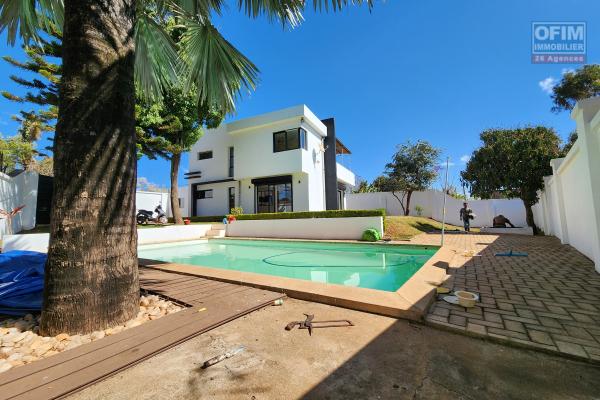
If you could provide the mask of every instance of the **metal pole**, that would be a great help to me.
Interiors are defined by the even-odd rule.
[[[448,180],[449,158],[448,156],[446,162],[445,182],[443,192],[443,212],[442,227],[441,246],[445,245],[444,244],[445,234],[445,228],[446,206],[446,193]]]

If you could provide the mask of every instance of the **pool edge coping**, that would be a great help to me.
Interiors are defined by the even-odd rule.
[[[435,297],[436,287],[441,286],[448,277],[446,271],[453,253],[447,246],[440,247],[396,292],[383,291],[374,289],[354,287],[260,274],[256,273],[222,269],[186,264],[172,263],[140,258],[138,263],[141,266],[190,275],[284,293],[291,298],[321,303],[398,318],[422,321]],[[333,241],[311,240],[318,243],[325,243]],[[394,246],[403,246],[403,244],[394,244]]]

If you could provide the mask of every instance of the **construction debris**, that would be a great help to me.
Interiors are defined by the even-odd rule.
[[[312,330],[316,328],[344,327],[355,326],[350,320],[336,320],[318,321],[314,321],[314,315],[310,314],[304,314],[307,318],[303,321],[293,321],[286,325],[285,330],[291,331],[296,325],[300,329],[308,329],[310,335],[312,335]]]
[[[245,346],[239,346],[239,347],[235,349],[215,357],[209,359],[204,362],[201,368],[205,369],[220,362],[224,360],[232,357],[241,352],[245,350]]]

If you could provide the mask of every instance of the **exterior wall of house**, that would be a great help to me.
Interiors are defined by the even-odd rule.
[[[227,214],[230,212],[229,205],[229,188],[233,187],[235,191],[236,201],[236,206],[238,203],[237,199],[238,197],[238,182],[234,181],[227,182],[224,182],[198,186],[198,190],[204,190],[213,189],[213,198],[197,199],[196,202],[196,211],[197,215],[208,216],[218,216]]]
[[[245,213],[255,213],[255,188],[252,179],[292,175],[293,211],[319,211],[325,209],[325,194],[323,148],[322,142],[327,133],[326,127],[306,106],[302,105],[222,125],[216,129],[207,131],[203,137],[191,148],[189,172],[200,172],[201,176],[189,180],[190,192],[187,197],[191,200],[193,195],[191,191],[195,184],[208,183],[198,187],[202,189],[213,189],[213,198],[197,200],[196,215],[220,215],[228,212],[228,198],[227,187],[236,186],[236,205],[242,207]],[[278,152],[273,152],[273,133],[300,127],[306,131],[307,149],[297,149]],[[209,182],[228,179],[229,155],[229,146],[234,148],[234,182],[214,183]],[[204,160],[198,160],[198,152],[212,151],[214,157]],[[347,179],[354,182],[353,174],[347,170]],[[193,206],[189,210],[189,215],[193,214]]]
[[[234,138],[226,133],[226,124],[223,124],[217,128],[205,130],[204,134],[200,140],[194,144],[189,155],[189,171],[193,172],[198,171],[202,171],[202,178],[194,181],[210,181],[223,179],[228,177],[228,151],[229,147],[233,146]],[[202,151],[213,151],[213,159],[198,160],[198,153]]]

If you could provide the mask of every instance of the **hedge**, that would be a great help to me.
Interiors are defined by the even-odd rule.
[[[282,219],[296,219],[319,218],[336,218],[359,217],[367,217],[376,216],[385,217],[385,209],[377,209],[375,210],[338,210],[318,211],[296,212],[267,213],[253,214],[243,214],[235,216],[236,220],[259,220]],[[225,216],[197,216],[188,218],[193,222],[220,222]]]

